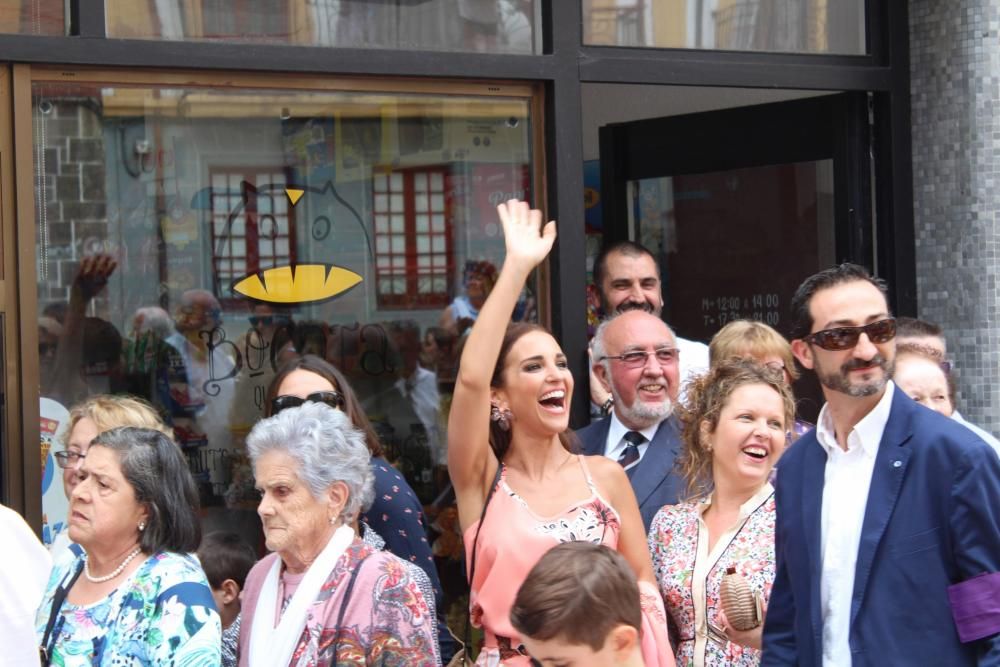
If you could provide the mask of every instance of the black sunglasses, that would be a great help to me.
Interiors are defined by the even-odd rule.
[[[895,319],[889,318],[858,327],[840,327],[823,330],[804,337],[804,341],[812,343],[823,349],[833,351],[840,351],[850,349],[857,345],[860,336],[863,332],[874,344],[886,343],[895,337],[897,328]]]
[[[297,396],[285,395],[275,397],[271,402],[271,414],[272,416],[286,409],[300,406],[308,401],[312,402],[323,403],[335,409],[343,409],[345,402],[344,397],[336,390],[314,392],[303,398]]]

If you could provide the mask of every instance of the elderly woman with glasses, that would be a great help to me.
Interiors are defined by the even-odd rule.
[[[242,600],[247,620],[241,627],[239,666],[266,667],[332,665],[438,665],[432,609],[400,558],[366,545],[351,526],[374,491],[369,451],[364,436],[341,411],[311,399],[299,407],[288,408],[256,424],[246,441],[261,499],[258,512],[262,520],[267,548],[275,552],[258,563],[247,577]]]
[[[119,427],[130,426],[156,430],[173,439],[172,429],[165,425],[153,407],[141,399],[129,396],[101,394],[89,397],[73,406],[69,412],[69,422],[63,444],[64,449],[53,454],[57,464],[62,470],[62,478],[65,494],[68,500],[72,498],[72,493],[80,478],[80,471],[92,441],[99,433]],[[53,539],[50,549],[56,559],[70,545],[68,531],[64,530]]]
[[[413,575],[435,607],[442,660],[448,661],[457,648],[447,627],[442,589],[423,521],[423,508],[415,493],[402,475],[385,460],[381,444],[356,395],[344,375],[334,366],[318,356],[307,354],[290,360],[280,367],[267,388],[266,416],[272,416],[287,408],[301,405],[307,401],[323,403],[344,412],[354,427],[361,431],[370,454],[374,493],[369,505],[361,508],[358,528],[363,538],[373,546],[384,548],[401,559],[420,568],[425,576]]]
[[[786,385],[791,386],[793,382],[799,378],[799,372],[795,364],[790,343],[777,331],[765,323],[748,320],[736,320],[728,323],[714,335],[709,345],[710,365],[712,369],[723,362],[735,359],[747,359],[766,366],[780,373]],[[790,444],[813,428],[813,424],[795,418],[786,443]]]
[[[102,433],[92,440],[76,474],[76,483],[71,494],[69,530],[71,556],[57,558],[35,623],[44,666],[177,665],[219,665],[221,649],[221,626],[209,586],[199,562],[190,554],[199,544],[198,495],[183,453],[173,441],[158,430],[122,426]]]

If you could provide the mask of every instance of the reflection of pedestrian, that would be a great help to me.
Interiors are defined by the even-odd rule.
[[[93,393],[106,393],[120,389],[120,359],[122,340],[116,328],[102,319],[85,315],[88,305],[104,288],[118,263],[108,254],[98,254],[81,259],[70,289],[70,297],[53,359],[50,348],[40,349],[40,353],[45,352],[41,365],[41,394],[67,404],[80,400]],[[48,334],[57,330],[45,317],[38,323]],[[51,343],[51,338],[46,336],[45,343]]]
[[[51,566],[51,560],[47,551],[18,513],[0,504],[0,537],[4,544],[4,567],[0,569],[0,644],[3,648],[5,665],[12,667],[39,667],[39,658],[34,626],[35,612],[42,600]]]
[[[465,276],[465,294],[457,296],[443,312],[439,325],[457,335],[462,335],[478,317],[480,309],[489,295],[496,279],[496,267],[488,261],[471,261],[466,263]]]
[[[177,441],[183,447],[209,445],[213,448],[228,448],[230,442],[229,411],[234,391],[234,375],[235,361],[219,343],[221,339],[221,305],[209,291],[194,288],[183,293],[174,320],[177,332],[165,341],[172,349],[167,370],[166,387],[161,387],[161,394],[167,393],[166,403],[173,418]]]
[[[458,11],[462,22],[466,49],[481,52],[494,51],[497,41],[497,34],[500,16],[497,0],[458,0]]]

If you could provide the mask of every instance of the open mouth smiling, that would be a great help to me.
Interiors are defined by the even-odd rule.
[[[566,391],[561,389],[547,392],[540,397],[539,402],[546,410],[553,412],[562,412],[565,408]]]

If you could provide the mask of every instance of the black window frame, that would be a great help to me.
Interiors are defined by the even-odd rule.
[[[911,137],[908,6],[906,2],[866,1],[868,55],[857,56],[584,46],[581,0],[540,0],[541,54],[523,55],[343,48],[212,42],[120,39],[107,38],[104,0],[70,0],[67,36],[0,35],[0,50],[6,63],[60,65],[69,68],[126,68],[304,74],[533,81],[544,85],[544,158],[535,157],[545,168],[547,215],[562,222],[560,236],[551,260],[551,322],[578,378],[587,378],[586,274],[582,259],[585,255],[581,94],[584,83],[646,84],[871,92],[872,141],[878,187],[874,207],[876,222],[874,257],[852,258],[871,266],[891,283],[891,306],[900,314],[916,314],[916,298]],[[571,424],[578,427],[587,422],[589,398],[586,381],[576,383]],[[13,503],[34,510],[39,500],[31,493]],[[18,459],[5,452],[8,465]],[[29,474],[24,488],[33,488]]]

